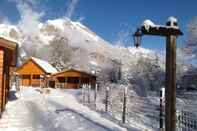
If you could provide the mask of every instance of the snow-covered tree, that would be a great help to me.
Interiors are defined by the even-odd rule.
[[[142,96],[146,96],[148,91],[158,91],[164,84],[165,76],[164,72],[161,68],[159,64],[159,61],[157,57],[155,55],[155,59],[140,57],[142,58],[139,58],[135,66],[135,67],[132,68],[132,72],[131,73],[133,77],[131,77],[130,83],[136,86],[133,87],[135,88],[137,93]]]
[[[50,40],[49,51],[50,51],[49,55],[49,59],[50,63],[58,69],[61,70],[65,68],[67,62],[69,62],[71,54],[71,49],[68,45],[68,39],[65,37],[60,37],[59,36],[55,37],[51,42]]]
[[[184,51],[185,53],[191,55],[189,56],[197,57],[197,17],[195,17],[195,19],[194,17],[188,25],[188,32],[187,39],[184,45]]]
[[[23,41],[22,44],[21,48],[26,52],[27,56],[27,57],[31,57],[31,56],[35,57],[39,57],[40,47],[41,49],[43,45],[41,44],[39,43],[41,43],[38,38],[35,37],[37,36],[33,36],[34,35],[30,36],[26,36]]]
[[[186,73],[187,67],[188,65],[184,62],[186,62],[185,58],[185,54],[182,49],[183,48],[178,48],[177,50],[176,65],[176,75],[177,83],[178,85],[182,85],[183,81],[182,80],[185,73]]]
[[[195,17],[189,22],[188,27],[188,32],[186,40],[183,45],[179,48],[177,50],[177,83],[184,89],[188,87],[186,86],[189,86],[190,81],[193,81],[190,79],[186,79],[186,77],[184,76],[190,75],[194,75],[193,77],[195,77],[195,70],[192,74],[189,70],[189,73],[188,72],[189,69],[190,67],[189,63],[195,64],[196,63],[197,53],[197,17]],[[193,69],[190,69],[190,70],[194,70]]]

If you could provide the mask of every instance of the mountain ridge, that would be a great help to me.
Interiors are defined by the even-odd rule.
[[[127,47],[121,47],[114,45],[113,45],[102,38],[92,31],[87,27],[79,22],[72,21],[68,19],[64,19],[58,18],[60,19],[48,20],[39,24],[37,28],[38,30],[37,32],[33,32],[29,34],[25,34],[25,33],[19,26],[15,25],[4,24],[0,24],[1,31],[0,32],[0,36],[3,37],[13,40],[18,42],[20,47],[24,44],[28,43],[32,46],[27,47],[29,48],[33,47],[40,48],[40,46],[45,45],[49,45],[51,41],[53,41],[56,37],[60,37],[64,38],[68,40],[68,45],[76,49],[81,49],[87,51],[87,56],[90,57],[86,63],[94,63],[93,66],[97,65],[97,66],[108,63],[110,60],[111,61],[115,60],[120,62],[121,60],[123,67],[123,69],[127,70],[132,64],[136,63],[138,58],[143,57],[147,57],[151,58],[154,57],[155,53],[154,51],[148,49],[131,47],[125,48]],[[25,51],[20,51],[20,54],[23,58],[25,55]],[[78,56],[82,57],[80,52]]]

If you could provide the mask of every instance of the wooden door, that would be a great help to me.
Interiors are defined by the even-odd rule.
[[[31,76],[29,75],[23,75],[22,78],[22,86],[31,86]]]
[[[49,81],[49,87],[54,88],[55,88],[55,81]]]

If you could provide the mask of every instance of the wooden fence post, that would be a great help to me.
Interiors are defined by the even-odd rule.
[[[90,103],[90,97],[91,85],[89,85],[91,84],[87,85],[88,91],[88,103]]]
[[[164,127],[163,129],[164,125],[164,115],[163,114],[164,110],[163,110],[164,108],[163,104],[164,106],[165,92],[165,88],[161,88],[160,91],[160,131],[164,131]]]
[[[87,86],[89,85],[85,84],[85,102],[86,104],[88,97],[88,95],[87,92],[88,94],[87,89],[88,87]]]
[[[19,88],[20,84],[19,78],[16,74],[15,78],[16,76],[16,82],[15,80],[16,84],[15,82],[16,86],[16,90],[17,92],[20,91],[20,86]]]
[[[109,87],[106,88],[106,92],[105,105],[105,111],[108,112],[109,100]]]
[[[95,107],[96,109],[96,105],[97,95],[97,84],[95,85],[94,96],[94,101]]]
[[[84,105],[85,103],[85,85],[83,83],[82,88],[82,101]]]
[[[122,115],[122,122],[125,123],[126,121],[126,115],[127,101],[127,87],[124,88],[123,97],[123,108],[122,112],[123,110]]]

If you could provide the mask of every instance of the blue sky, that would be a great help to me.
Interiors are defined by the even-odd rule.
[[[20,0],[27,4],[31,9],[37,13],[44,12],[44,15],[42,15],[41,20],[44,21],[48,19],[53,19],[61,17],[69,17],[73,20],[78,20],[80,21],[106,40],[112,43],[116,43],[123,40],[124,46],[131,46],[133,42],[132,36],[128,32],[133,33],[137,26],[141,24],[143,20],[147,19],[151,19],[154,23],[159,24],[164,24],[169,16],[175,16],[179,21],[179,26],[183,31],[185,35],[179,38],[178,43],[183,43],[187,36],[187,25],[197,14],[197,7],[196,9],[197,1],[195,0]],[[17,6],[19,0],[0,0],[0,19],[6,19],[12,23],[15,24],[20,21],[21,17],[20,11]],[[143,47],[157,50],[161,50],[165,48],[165,39],[156,37],[143,37]]]

